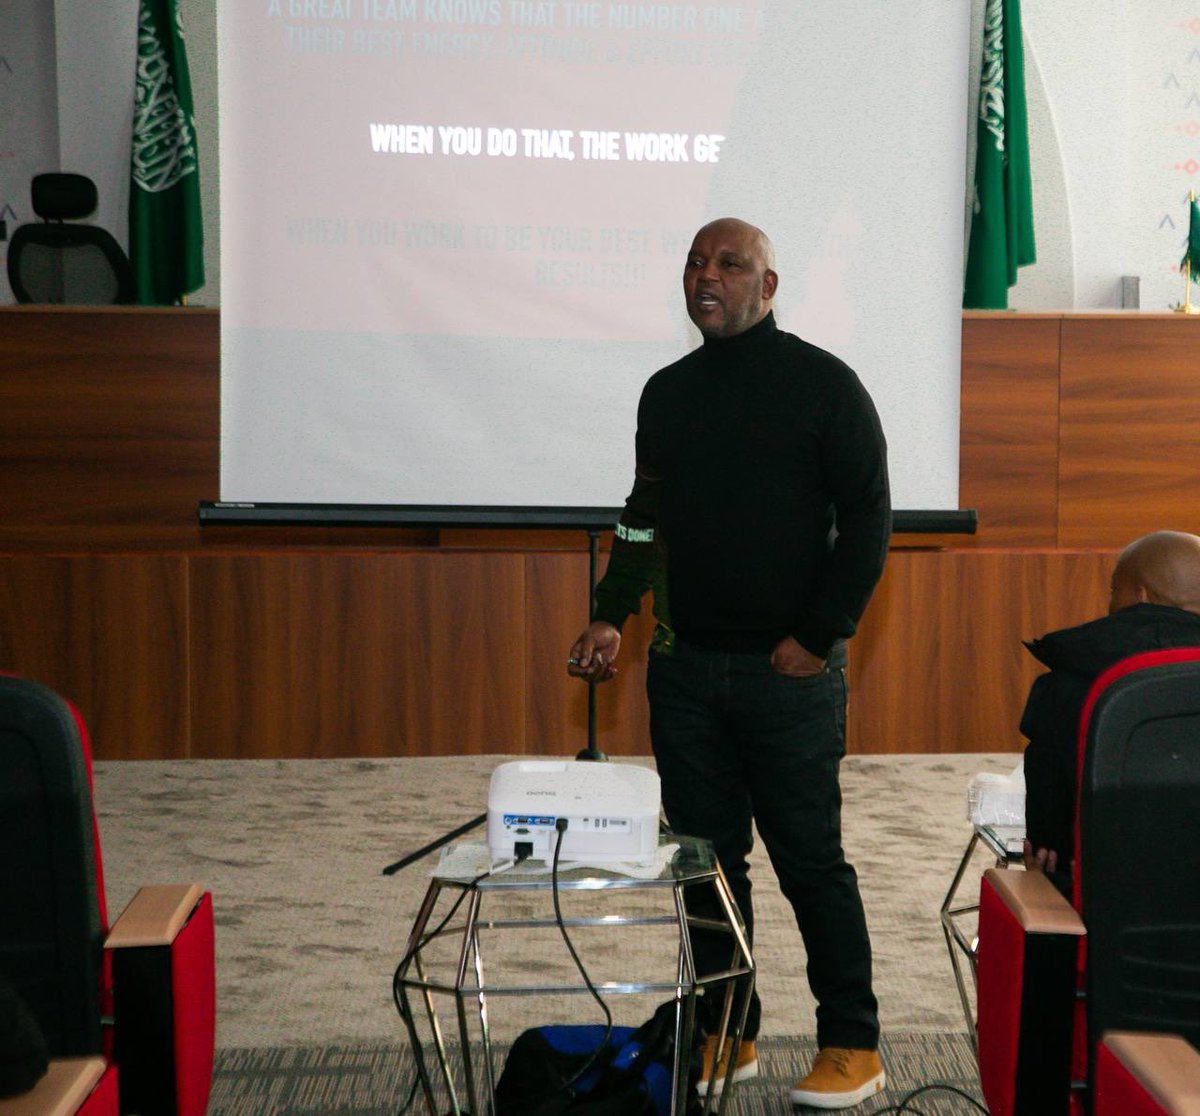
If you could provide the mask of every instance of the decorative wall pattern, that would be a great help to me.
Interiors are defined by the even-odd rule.
[[[1175,119],[1167,134],[1174,152],[1174,160],[1169,164],[1177,187],[1157,225],[1155,239],[1165,258],[1164,268],[1173,273],[1182,300],[1183,280],[1176,265],[1184,254],[1188,228],[1187,205],[1190,192],[1200,193],[1200,5],[1184,4],[1179,7],[1193,9],[1191,16],[1172,21],[1164,31],[1167,48],[1163,54],[1164,74],[1160,89],[1163,110]]]
[[[1153,5],[1130,0],[1097,0],[1082,19],[1078,7],[1049,0],[1023,0],[1038,263],[1023,271],[1009,303],[1020,310],[1120,308],[1123,275],[1140,278],[1140,309],[1160,312],[1181,299],[1183,290],[1178,270],[1187,190],[1200,184],[1200,6],[1193,0],[1157,0]]]

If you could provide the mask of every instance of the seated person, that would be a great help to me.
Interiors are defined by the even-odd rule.
[[[1113,573],[1108,615],[1078,626],[1053,632],[1026,644],[1033,655],[1050,669],[1033,683],[1019,728],[1029,741],[1025,752],[1026,812],[1025,864],[1028,870],[1043,870],[1063,893],[1070,897],[1077,776],[1077,738],[1079,722],[1088,691],[1097,677],[1117,662],[1136,653],[1200,645],[1200,536],[1172,531],[1159,531],[1135,540],[1120,553]]]

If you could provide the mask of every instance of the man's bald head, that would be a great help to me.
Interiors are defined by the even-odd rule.
[[[760,228],[738,218],[725,217],[717,219],[702,227],[696,235],[709,234],[730,234],[743,238],[747,244],[753,246],[752,250],[764,270],[775,270],[775,256],[773,244],[767,234]]]
[[[1167,605],[1200,614],[1200,536],[1174,531],[1158,531],[1139,538],[1127,546],[1119,555],[1113,574],[1109,609],[1110,613],[1137,603],[1149,603]]]

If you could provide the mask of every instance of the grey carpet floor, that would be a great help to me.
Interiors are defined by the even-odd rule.
[[[381,867],[484,811],[490,772],[504,756],[360,761],[173,761],[97,763],[96,796],[111,910],[118,912],[140,884],[194,880],[213,890],[217,925],[218,1046],[229,1053],[286,1048],[395,1048],[404,1038],[390,999],[391,975],[427,884],[428,860],[387,878]],[[1018,757],[1007,755],[849,757],[843,767],[845,846],[858,871],[874,948],[876,983],[884,1034],[906,1040],[959,1034],[965,1026],[938,920],[938,908],[971,832],[966,819],[966,784],[976,771],[1009,772]],[[814,1033],[813,1005],[805,978],[803,949],[789,909],[780,897],[766,856],[755,848],[757,957],[765,1036],[808,1037]],[[537,1006],[532,1022],[592,1021],[596,1006],[582,996]],[[614,947],[627,964],[653,963],[653,941],[637,936]],[[531,1017],[496,1010],[492,1021],[496,1038],[509,1041]],[[565,964],[561,946],[531,943],[525,965]],[[645,1004],[631,1004],[618,1013],[618,1022],[637,1023],[649,1013]],[[975,869],[962,891],[977,889]],[[598,945],[598,965],[612,945]]]
[[[409,1051],[396,1046],[364,1045],[275,1049],[232,1049],[219,1052],[208,1116],[395,1116],[408,1096],[415,1072]],[[955,1086],[977,1101],[980,1097],[973,1056],[966,1035],[885,1035],[880,1048],[888,1074],[887,1088],[854,1111],[868,1115],[899,1103],[918,1087],[938,1083]],[[778,1038],[763,1039],[759,1046],[760,1076],[737,1086],[729,1107],[736,1116],[777,1116],[814,1110],[794,1109],[786,1099],[789,1087],[808,1069],[815,1047],[814,1040]],[[979,1108],[952,1091],[939,1089],[915,1097],[908,1111],[943,1116],[980,1112]],[[436,1091],[436,1113],[449,1112],[444,1088]],[[429,1110],[420,1096],[409,1111],[422,1114]]]

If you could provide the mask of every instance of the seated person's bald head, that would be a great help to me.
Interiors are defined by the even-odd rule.
[[[1109,613],[1138,603],[1147,603],[1167,605],[1200,614],[1200,536],[1176,531],[1159,531],[1144,536],[1129,544],[1119,555],[1113,574]]]

